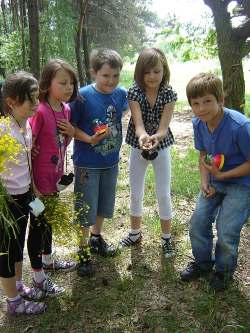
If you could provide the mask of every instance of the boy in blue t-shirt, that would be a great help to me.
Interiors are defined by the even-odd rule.
[[[90,251],[98,253],[103,256],[113,256],[115,253],[115,247],[107,244],[101,234],[104,218],[112,218],[114,209],[116,184],[118,173],[119,152],[122,144],[122,125],[121,120],[123,112],[128,108],[127,95],[124,89],[117,87],[119,80],[119,76],[123,65],[121,57],[116,51],[109,49],[97,49],[92,52],[90,57],[92,74],[95,80],[95,84],[88,85],[80,89],[80,93],[83,101],[77,100],[71,104],[72,114],[71,118],[72,123],[75,127],[73,159],[75,170],[75,186],[74,190],[77,196],[75,208],[78,212],[78,221],[82,227],[82,239],[79,252],[79,263],[77,267],[77,271],[80,276],[90,275],[93,272],[92,263],[90,259]],[[89,230],[91,226],[91,235],[89,239]],[[88,209],[81,209],[87,205]]]
[[[201,189],[194,212],[191,219],[190,232],[190,237],[194,259],[180,275],[183,281],[191,281],[210,272],[215,265],[215,270],[210,286],[217,291],[227,288],[237,266],[238,248],[241,229],[249,217],[250,207],[250,120],[242,114],[236,111],[228,109],[223,106],[224,100],[223,89],[221,80],[211,73],[201,73],[190,80],[186,88],[187,98],[194,114],[193,123],[195,148],[200,151],[200,159],[199,163],[201,182]],[[224,165],[219,169],[214,162],[210,162],[205,158],[207,154],[214,156],[218,154],[224,154]],[[215,259],[212,254],[213,242],[212,224],[216,220],[217,238],[215,249]]]

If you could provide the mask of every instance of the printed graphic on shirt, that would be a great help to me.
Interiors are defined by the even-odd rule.
[[[56,165],[56,172],[62,171],[63,169],[64,158],[65,150],[65,139],[64,135],[60,133],[58,129],[56,127],[55,133],[55,137],[56,145],[58,148],[58,156],[56,155],[51,156],[51,162]]]
[[[117,112],[114,106],[113,105],[109,105],[106,111],[106,122],[108,126],[109,132],[109,133],[108,137],[103,140],[96,145],[94,147],[95,152],[99,153],[104,156],[105,156],[114,152],[119,151],[122,141],[122,128],[121,123],[122,122],[117,119]]]

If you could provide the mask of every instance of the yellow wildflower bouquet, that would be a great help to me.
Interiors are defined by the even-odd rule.
[[[18,163],[17,157],[22,148],[21,146],[14,137],[12,137],[10,129],[10,120],[4,117],[0,117],[0,179],[1,177],[1,173],[6,172],[10,172],[7,166],[7,162],[11,161],[15,161]],[[14,224],[13,218],[11,213],[7,207],[7,202],[12,199],[7,193],[5,189],[0,180],[0,225],[1,229],[8,233],[10,227],[13,228]]]
[[[67,192],[62,192],[58,195],[43,197],[42,200],[45,206],[44,216],[50,225],[51,224],[56,243],[62,246],[70,246],[79,245],[79,242],[81,234],[80,225],[76,223],[77,217],[83,210],[74,211],[74,204],[76,197],[74,193],[66,191]],[[87,207],[83,207],[82,209],[87,209]]]

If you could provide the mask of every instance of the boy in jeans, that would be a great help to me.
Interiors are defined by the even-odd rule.
[[[210,272],[215,265],[215,270],[210,286],[216,291],[226,289],[237,266],[238,248],[241,229],[248,219],[250,211],[250,120],[239,112],[225,108],[222,83],[220,79],[211,73],[201,73],[190,80],[186,88],[187,98],[194,114],[193,123],[195,148],[200,151],[200,158],[199,163],[201,182],[201,191],[198,198],[195,210],[191,219],[190,232],[190,238],[195,261],[190,263],[180,274],[182,281],[191,281]],[[224,154],[224,164],[221,170],[213,162],[209,163],[205,158],[206,154],[214,155],[219,154]],[[212,223],[216,220],[217,238],[215,249],[215,260],[212,255],[213,242]]]
[[[79,252],[79,263],[77,267],[77,271],[80,276],[90,275],[93,271],[92,264],[90,258],[90,251],[97,253],[103,256],[113,256],[115,253],[115,248],[107,244],[101,234],[102,226],[105,218],[112,218],[114,209],[116,184],[118,173],[119,152],[122,144],[122,125],[121,120],[123,112],[128,108],[127,95],[125,90],[117,86],[119,82],[119,76],[123,65],[121,57],[116,51],[109,49],[95,49],[91,54],[90,60],[91,64],[91,73],[96,82],[80,89],[80,94],[82,97],[82,101],[78,100],[72,103],[72,124],[77,127],[75,128],[73,160],[75,169],[75,191],[77,198],[75,208],[79,213],[78,220],[82,227],[82,239]],[[86,205],[87,203],[88,209],[81,209]],[[89,239],[89,230],[91,226],[91,235]]]

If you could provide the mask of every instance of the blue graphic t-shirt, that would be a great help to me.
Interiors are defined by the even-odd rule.
[[[89,85],[80,89],[80,94],[84,100],[77,100],[70,104],[72,112],[71,115],[71,123],[79,128],[89,135],[93,136],[94,132],[95,123],[106,124],[109,128],[110,135],[97,144],[93,145],[80,141],[74,140],[73,160],[74,164],[79,167],[96,168],[108,168],[119,162],[119,153],[122,142],[122,126],[121,122],[122,114],[128,107],[127,94],[125,89],[118,87],[110,94],[105,94],[100,92],[95,89],[94,85]]]

